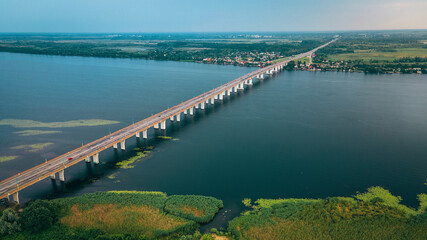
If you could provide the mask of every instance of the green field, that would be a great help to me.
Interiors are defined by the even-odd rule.
[[[427,57],[427,48],[399,48],[391,52],[385,52],[373,50],[356,50],[352,53],[338,54],[328,55],[328,59],[335,61],[360,60],[365,61],[375,60],[382,61],[392,61],[396,59],[410,57]]]

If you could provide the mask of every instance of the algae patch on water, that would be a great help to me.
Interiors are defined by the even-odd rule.
[[[60,122],[42,122],[30,120],[18,119],[3,119],[1,120],[0,121],[0,125],[6,125],[11,126],[17,128],[60,128],[73,127],[92,126],[96,126],[114,124],[120,123],[119,121],[115,121],[99,119],[88,119],[76,120]]]
[[[20,156],[0,156],[0,163],[3,162],[10,161],[15,159],[19,157]]]
[[[136,155],[128,159],[116,163],[116,167],[126,169],[130,168],[134,168],[134,166],[133,164],[139,160],[145,157],[149,154],[153,148],[152,146],[148,146],[150,147],[140,148],[134,148]]]
[[[119,173],[114,173],[110,175],[109,174],[108,179],[116,179],[116,178],[118,174]]]
[[[174,138],[170,136],[157,136],[158,139],[168,140],[177,141],[181,139],[178,138]]]
[[[169,136],[168,136],[157,136],[158,139],[162,139],[169,140],[173,138]]]
[[[13,133],[18,134],[18,136],[30,136],[39,135],[48,134],[61,133],[61,131],[52,131],[36,130],[26,130],[22,131],[18,131]]]
[[[48,142],[44,143],[42,143],[27,145],[21,145],[13,147],[10,149],[21,150],[25,150],[29,152],[36,152],[41,150],[53,144],[54,143]]]

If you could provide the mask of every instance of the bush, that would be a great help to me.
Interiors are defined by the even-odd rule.
[[[404,205],[400,204],[400,203],[402,199],[400,196],[395,196],[391,194],[388,190],[382,188],[382,187],[377,186],[375,187],[371,187],[367,189],[368,191],[364,193],[359,193],[354,196],[355,198],[364,202],[376,203],[380,203],[386,206],[393,207],[394,207],[404,212],[408,215],[413,215],[417,213],[412,209],[411,209]]]
[[[58,219],[57,215],[58,209],[57,205],[51,202],[44,200],[36,200],[28,205],[23,211],[20,221],[24,229],[34,233],[48,228],[54,224]]]
[[[0,233],[1,235],[12,234],[21,230],[20,224],[18,222],[18,216],[15,211],[14,211],[10,208],[9,208],[4,211],[3,211],[1,216],[0,219]]]
[[[212,220],[217,212],[223,207],[223,202],[215,198],[211,197],[192,195],[174,195],[170,196],[166,202],[165,211],[177,216],[188,219],[193,220],[199,223],[206,223]]]

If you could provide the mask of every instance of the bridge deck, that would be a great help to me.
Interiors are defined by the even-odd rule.
[[[240,77],[218,87],[161,112],[140,121],[89,143],[34,167],[18,174],[10,177],[0,182],[0,199],[7,197],[33,184],[67,168],[120,142],[128,138],[132,137],[137,133],[148,129],[168,119],[173,116],[177,115],[192,107],[228,90],[237,85],[268,71],[294,60],[308,56],[338,39],[335,39],[327,43],[310,51],[293,57],[289,57],[278,63],[257,70]],[[73,158],[69,162],[68,158]]]

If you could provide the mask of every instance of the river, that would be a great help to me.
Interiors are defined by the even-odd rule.
[[[224,201],[224,208],[208,227],[224,227],[227,220],[239,215],[244,208],[240,201],[244,198],[321,198],[331,196],[350,196],[371,186],[382,186],[403,197],[403,203],[414,207],[418,205],[416,195],[424,191],[427,177],[427,77],[423,75],[368,75],[359,73],[315,72],[285,72],[261,81],[256,81],[253,86],[203,111],[197,110],[195,116],[182,117],[181,123],[168,123],[166,133],[150,130],[148,141],[132,139],[126,141],[127,151],[108,149],[100,154],[101,165],[81,163],[66,170],[66,183],[62,184],[46,179],[20,192],[21,202],[37,198],[51,198],[78,195],[89,192],[115,190],[135,190],[162,191],[170,194],[196,194],[214,196]],[[119,124],[85,127],[55,128],[18,128],[0,124],[0,156],[19,156],[14,160],[0,162],[0,180],[44,162],[45,154],[49,159],[80,146],[82,142],[86,143],[211,89],[256,69],[254,68],[162,61],[52,56],[0,53],[0,119],[22,119],[46,122],[57,122],[81,119],[102,119],[119,121]],[[129,169],[114,168],[115,163],[135,155],[133,149],[138,146],[154,146],[152,153]],[[34,151],[11,149],[16,146],[52,142],[46,149]],[[59,131],[59,133],[29,136],[21,136],[15,132],[29,129]],[[159,135],[171,136],[172,140],[158,139]]]

